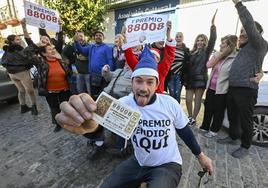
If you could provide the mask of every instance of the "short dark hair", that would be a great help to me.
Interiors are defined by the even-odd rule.
[[[8,36],[6,41],[4,42],[9,45],[12,44],[12,43],[15,39],[17,35],[12,34]]]
[[[94,38],[97,33],[102,34],[103,38],[104,37],[104,33],[102,31],[98,30],[94,32],[92,36],[93,36]]]

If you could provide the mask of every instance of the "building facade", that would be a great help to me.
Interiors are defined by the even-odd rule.
[[[24,5],[23,0],[1,0],[0,3],[0,48],[2,47],[7,36],[11,34],[14,34],[22,36],[23,32],[21,26],[19,22],[23,17],[24,19]],[[39,41],[39,37],[38,28],[31,26],[28,25],[27,27],[31,37],[35,43]],[[43,4],[42,0],[35,0],[30,2],[35,2],[38,4]]]
[[[147,13],[156,13],[160,12],[170,14],[174,14],[175,12],[176,6],[179,4],[180,0],[125,0],[117,1],[115,0],[107,0],[106,2],[108,5],[108,14],[105,25],[106,29],[105,34],[106,38],[106,42],[111,43],[113,43],[113,41],[115,34],[120,33],[123,25],[127,18],[141,15]]]

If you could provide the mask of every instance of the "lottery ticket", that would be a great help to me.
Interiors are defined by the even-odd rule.
[[[139,112],[134,110],[130,107],[124,104],[123,104],[116,99],[104,92],[102,92],[99,96],[96,102],[97,104],[97,109],[95,113],[94,114],[93,118],[97,123],[111,131],[116,134],[126,139],[130,138],[135,128],[139,121],[140,117],[141,116]]]

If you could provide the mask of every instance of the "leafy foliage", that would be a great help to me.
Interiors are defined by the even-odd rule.
[[[46,6],[50,8],[55,9],[59,12],[60,16],[60,17],[63,22],[62,28],[64,33],[68,35],[70,37],[74,36],[75,31],[79,30],[84,31],[85,35],[90,36],[97,30],[103,30],[104,28],[103,24],[104,20],[104,17],[106,13],[106,8],[103,0],[45,0],[45,2]]]

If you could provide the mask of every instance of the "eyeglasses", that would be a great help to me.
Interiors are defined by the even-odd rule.
[[[206,185],[210,180],[208,171],[205,169],[202,170],[204,171],[199,171],[198,174],[199,178],[198,187],[199,188],[203,187],[203,185]]]

